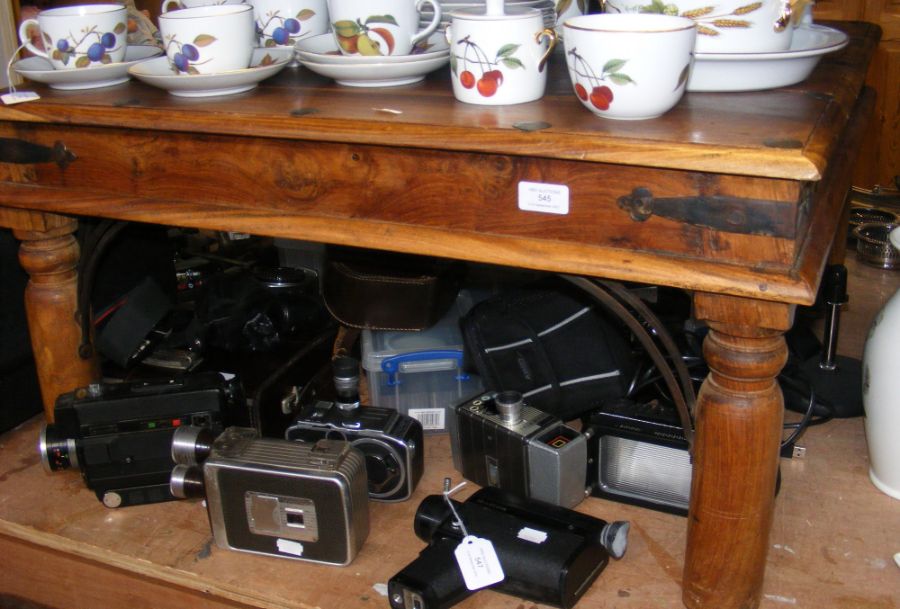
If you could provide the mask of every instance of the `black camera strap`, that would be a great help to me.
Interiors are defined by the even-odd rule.
[[[643,302],[620,283],[607,280],[594,280],[572,275],[560,275],[565,279],[591,296],[626,325],[645,350],[658,370],[675,404],[683,429],[684,436],[690,451],[692,451],[694,434],[692,416],[697,402],[689,372],[674,341],[658,318]]]

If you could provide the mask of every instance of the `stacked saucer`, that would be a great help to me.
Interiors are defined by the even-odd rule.
[[[18,74],[32,81],[48,84],[52,88],[63,90],[95,89],[120,84],[129,81],[129,69],[137,64],[162,55],[162,49],[149,45],[131,45],[126,48],[124,60],[120,62],[98,65],[86,68],[77,68],[61,70],[56,70],[46,58],[36,56],[26,57],[15,62],[12,66]]]
[[[441,8],[441,19],[438,31],[443,32],[451,20],[451,13],[458,10],[484,12],[486,7],[486,0],[462,0],[458,1],[448,0],[437,0]],[[515,7],[520,8],[535,8],[541,11],[544,23],[544,27],[553,28],[556,24],[557,17],[556,12],[556,4],[554,0],[505,0],[505,8]],[[432,21],[434,13],[430,6],[426,4],[420,13],[420,25],[423,27]]]
[[[170,94],[181,97],[207,97],[238,94],[255,88],[259,82],[276,74],[289,64],[292,58],[291,49],[259,48],[253,51],[251,64],[248,68],[209,74],[179,74],[171,66],[167,57],[163,56],[136,64],[128,69],[130,75],[150,85],[167,90]]]
[[[311,71],[335,80],[338,84],[357,87],[386,87],[410,84],[423,80],[427,74],[441,68],[449,63],[449,47],[442,33],[436,33],[415,48],[411,54],[383,56],[342,55],[332,34],[328,33],[301,40],[296,43],[294,50],[297,61]]]

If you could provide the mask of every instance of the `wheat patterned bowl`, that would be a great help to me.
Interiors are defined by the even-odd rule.
[[[783,51],[790,48],[794,29],[794,22],[799,20],[805,0],[605,0],[605,13],[667,14],[690,18],[697,23],[697,38],[695,51],[699,53],[750,53]]]

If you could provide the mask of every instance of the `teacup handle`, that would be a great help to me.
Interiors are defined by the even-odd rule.
[[[441,6],[436,0],[418,0],[416,3],[416,8],[417,12],[421,12],[422,7],[427,3],[433,8],[434,14],[433,19],[427,27],[412,37],[411,44],[414,48],[418,42],[428,38],[432,34],[433,34],[439,25],[442,17]]]
[[[24,47],[33,54],[49,59],[48,52],[37,47],[31,42],[31,38],[28,31],[31,27],[38,30],[36,31],[40,31],[39,24],[36,19],[27,19],[22,21],[19,26],[18,33],[19,38]]]
[[[165,13],[173,10],[177,10],[183,8],[182,3],[178,0],[162,0],[160,9],[160,13]]]
[[[535,39],[538,44],[541,44],[545,39],[548,40],[548,48],[541,57],[538,63],[538,72],[542,72],[546,64],[558,41],[558,36],[556,32],[553,28],[546,28],[535,35]]]
[[[774,21],[773,28],[775,32],[782,32],[791,24],[792,16],[792,0],[784,0],[779,17]]]

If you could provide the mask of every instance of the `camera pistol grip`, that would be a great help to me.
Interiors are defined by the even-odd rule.
[[[456,539],[441,537],[426,547],[417,558],[392,577],[388,584],[388,595],[392,609],[447,609],[474,593],[467,588],[455,559],[454,551],[460,542]]]

